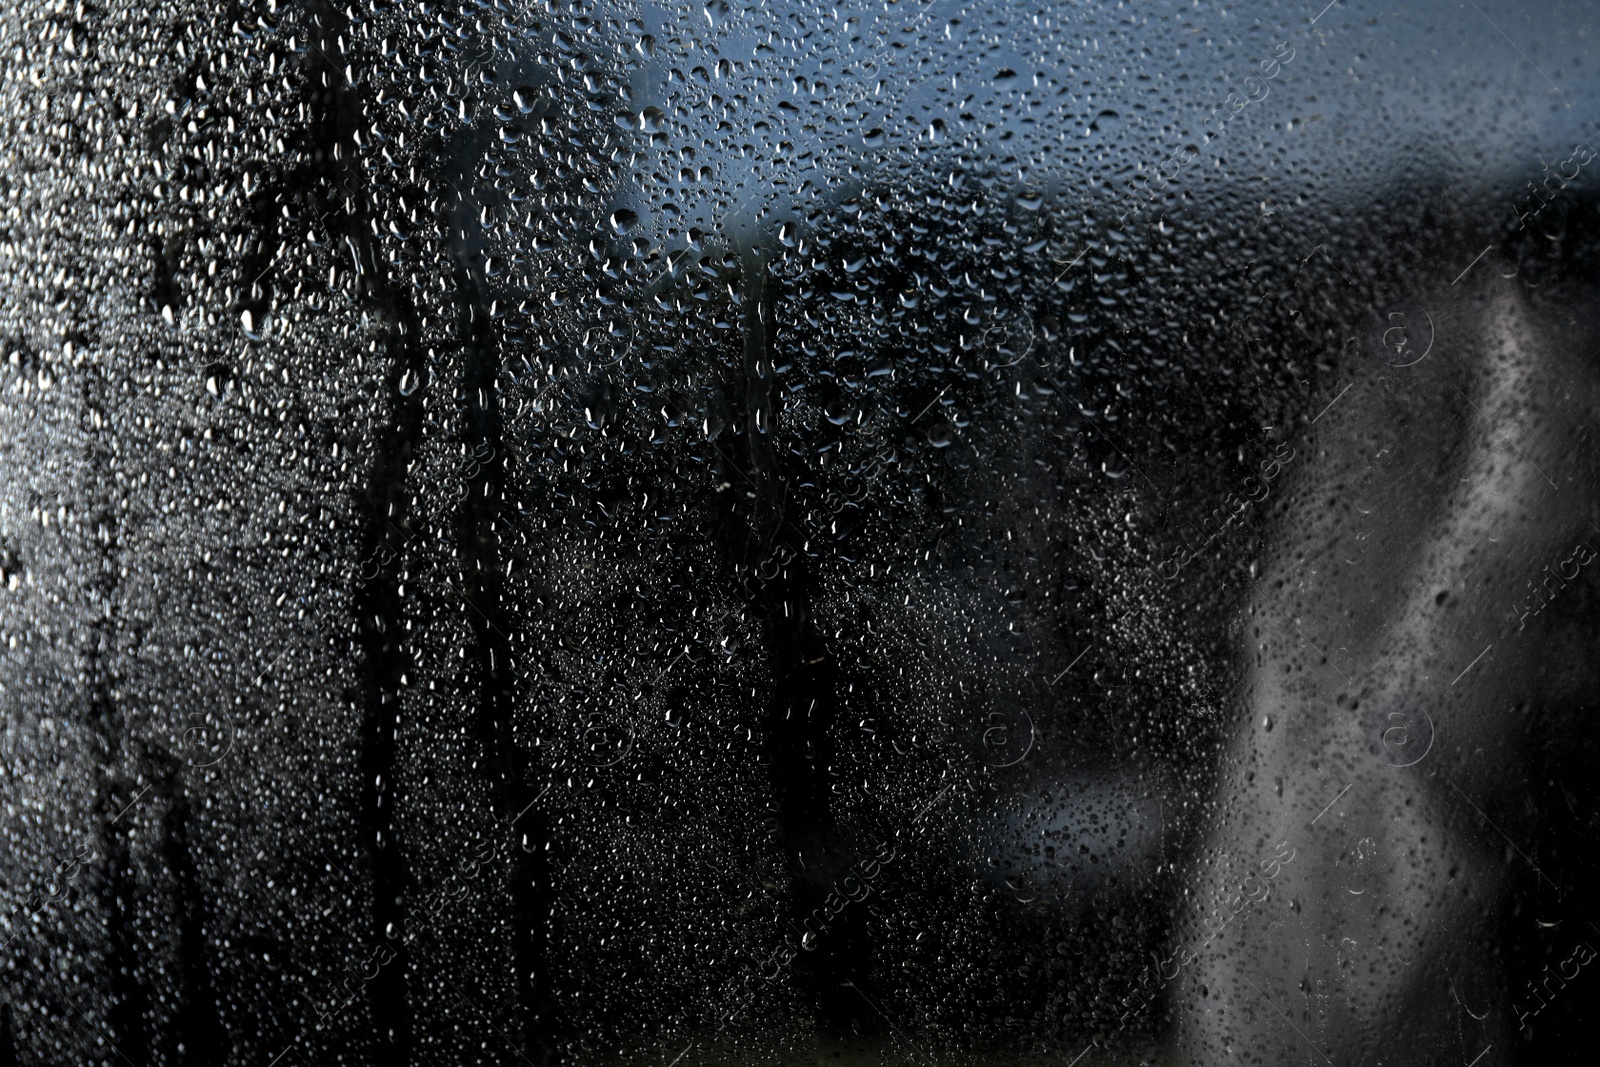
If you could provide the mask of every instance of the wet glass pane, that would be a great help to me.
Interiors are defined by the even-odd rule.
[[[5,710],[0,848],[0,1064],[651,1064],[1492,1064],[1581,1062],[1594,998],[1595,644],[1600,638],[1600,402],[1595,8],[1575,3],[764,2],[24,2],[0,13],[0,706]]]

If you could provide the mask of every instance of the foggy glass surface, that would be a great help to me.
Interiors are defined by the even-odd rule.
[[[1596,9],[1579,3],[733,3],[26,3],[0,10],[0,775],[0,1064],[656,1064],[1587,1064],[1593,975],[1600,518]]]

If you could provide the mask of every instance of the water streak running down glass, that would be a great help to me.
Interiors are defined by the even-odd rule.
[[[26,0],[0,13],[0,644],[1,648],[0,1065],[1112,1065],[1588,1063],[1594,920],[1600,529],[1600,100],[1593,5],[1555,2],[930,2],[252,1],[241,3]]]

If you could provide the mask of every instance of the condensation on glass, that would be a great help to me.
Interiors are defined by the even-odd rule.
[[[689,3],[23,3],[0,12],[0,705],[5,709],[0,847],[0,1064],[889,1064],[1556,1063],[1582,1045],[1593,1000],[1594,644],[1600,633],[1595,252],[1600,251],[1594,10],[1574,3]]]

